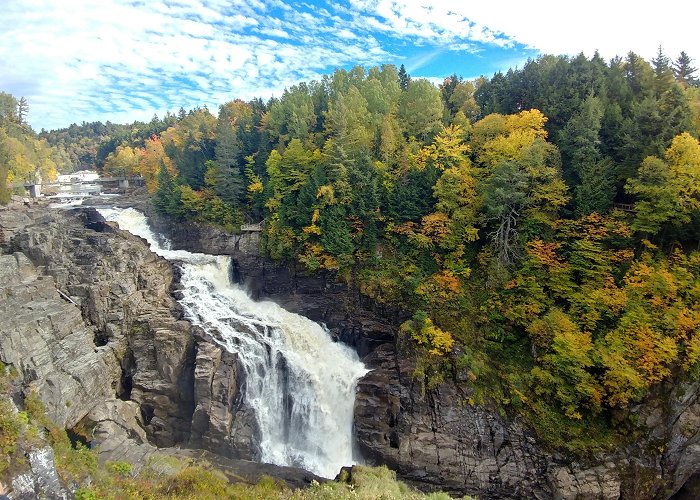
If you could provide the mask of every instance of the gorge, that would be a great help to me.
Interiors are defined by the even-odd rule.
[[[100,214],[107,220],[117,222],[120,228],[147,240],[152,251],[181,266],[179,301],[184,309],[186,318],[206,332],[213,340],[239,359],[243,369],[244,385],[241,389],[243,404],[255,414],[257,458],[262,462],[300,467],[329,478],[334,477],[342,467],[353,463],[352,426],[356,381],[367,372],[349,347],[334,342],[321,326],[303,317],[286,311],[273,302],[253,302],[241,287],[230,282],[230,257],[191,253],[183,250],[169,250],[170,243],[166,240],[163,248],[149,228],[145,216],[134,209],[99,209]]]
[[[697,384],[664,388],[635,410],[651,433],[626,449],[579,458],[546,448],[521,422],[488,405],[466,405],[460,388],[450,382],[424,393],[413,375],[412,359],[398,355],[394,338],[398,312],[365,309],[357,295],[328,276],[306,276],[256,255],[254,236],[224,236],[209,227],[154,218],[154,224],[177,248],[232,256],[231,274],[227,258],[165,250],[162,254],[183,263],[181,270],[151,252],[144,240],[118,229],[90,208],[55,213],[33,208],[0,211],[3,291],[0,360],[20,372],[18,391],[35,390],[46,406],[50,417],[62,427],[91,427],[92,444],[100,447],[103,459],[127,459],[139,464],[158,449],[185,448],[209,450],[226,459],[288,460],[286,447],[266,449],[260,421],[251,409],[253,392],[242,393],[245,378],[258,370],[237,351],[223,346],[241,336],[226,331],[230,326],[249,335],[238,342],[280,334],[288,323],[304,321],[292,316],[270,321],[266,332],[261,319],[270,320],[269,304],[250,302],[239,289],[228,287],[229,274],[248,285],[254,295],[273,298],[289,309],[326,323],[332,335],[355,347],[369,370],[368,374],[346,353],[330,353],[333,343],[320,352],[316,362],[324,372],[330,360],[347,359],[359,378],[354,414],[355,439],[366,462],[385,463],[414,485],[493,498],[619,498],[664,498],[693,486],[699,455],[700,407]],[[233,310],[212,319],[196,311],[203,288],[237,302]],[[288,461],[325,475],[352,456],[345,443],[337,463],[331,456],[317,467],[302,455]],[[302,485],[314,476],[281,468],[255,467]],[[279,366],[271,366],[273,347],[259,354],[273,374]],[[312,332],[318,346],[326,334],[319,329]],[[313,448],[310,437],[290,432]],[[327,441],[334,431],[326,429],[320,439]],[[206,286],[200,273],[213,273]],[[292,417],[279,430],[295,425]],[[351,380],[344,380],[344,390],[351,390]]]

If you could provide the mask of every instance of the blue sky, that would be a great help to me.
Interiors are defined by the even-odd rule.
[[[590,0],[586,4],[557,1],[385,0],[304,1],[248,0],[3,0],[0,12],[0,90],[29,99],[29,122],[36,130],[63,127],[75,122],[103,120],[121,123],[150,119],[154,114],[206,105],[215,112],[219,104],[235,98],[270,97],[298,81],[316,79],[337,67],[350,68],[355,65],[404,64],[413,77],[425,77],[436,83],[453,73],[469,78],[523,65],[527,58],[543,53],[592,55],[597,48],[606,59],[632,50],[647,58],[653,57],[660,43],[673,59],[683,50],[700,59],[693,16],[679,16],[683,1],[671,8],[648,9],[643,2]]]

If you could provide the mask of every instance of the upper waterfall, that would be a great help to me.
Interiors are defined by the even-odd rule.
[[[182,297],[180,301],[189,320],[211,334],[215,340],[231,352],[237,353],[245,369],[246,375],[244,392],[246,403],[254,410],[260,431],[261,461],[301,467],[325,477],[334,477],[342,466],[354,463],[352,440],[353,412],[357,380],[368,371],[352,349],[334,341],[322,326],[302,316],[291,313],[271,301],[254,302],[241,287],[229,281],[230,257],[205,255],[170,249],[168,242],[157,236],[150,230],[146,217],[135,209],[99,209],[100,213],[108,220],[117,222],[121,228],[146,239],[154,252],[170,260],[182,262]]]

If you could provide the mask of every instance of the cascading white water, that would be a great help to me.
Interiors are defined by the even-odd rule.
[[[239,355],[246,372],[245,399],[254,412],[260,428],[261,461],[301,467],[324,477],[334,477],[342,466],[353,463],[352,430],[353,410],[357,380],[368,371],[349,347],[333,341],[322,326],[302,316],[288,312],[273,302],[255,302],[238,286],[229,282],[230,257],[206,255],[171,249],[169,243],[156,237],[149,228],[146,217],[135,209],[98,209],[105,219],[117,222],[121,228],[146,239],[154,252],[168,259],[182,262],[183,297],[180,301],[190,321],[211,333],[217,342]]]

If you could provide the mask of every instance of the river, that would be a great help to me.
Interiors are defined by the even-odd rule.
[[[325,477],[334,477],[342,466],[356,463],[358,458],[353,453],[353,413],[357,381],[368,371],[351,348],[333,340],[323,326],[304,317],[287,311],[272,301],[255,301],[239,286],[230,280],[230,257],[206,255],[171,249],[168,241],[152,232],[144,215],[133,209],[102,209],[98,210],[107,220],[117,222],[121,228],[147,240],[155,253],[182,266],[183,293],[180,301],[188,319],[208,332],[218,343],[239,356],[246,373],[243,391],[246,404],[253,409],[260,431],[260,458],[262,462],[300,467]]]

